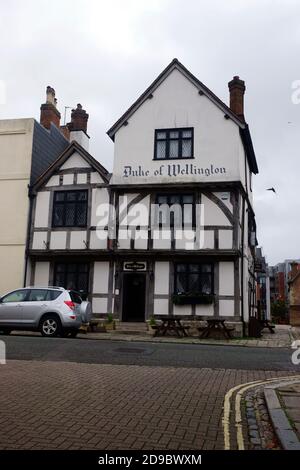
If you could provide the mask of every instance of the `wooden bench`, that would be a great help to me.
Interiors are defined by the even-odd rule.
[[[233,327],[227,327],[225,324],[225,320],[218,318],[211,318],[213,319],[208,319],[206,320],[207,324],[207,326],[199,327],[197,328],[199,332],[200,333],[199,338],[208,338],[212,333],[216,331],[221,332],[222,335],[227,339],[231,339],[232,337],[231,333],[236,329]]]

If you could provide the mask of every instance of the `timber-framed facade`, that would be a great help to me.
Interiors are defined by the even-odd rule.
[[[111,176],[79,143],[73,142],[32,188],[33,208],[28,256],[30,261],[27,277],[31,284],[53,284],[56,279],[64,279],[65,287],[72,287],[85,293],[92,302],[95,316],[104,316],[111,313],[121,321],[144,321],[156,315],[180,315],[188,319],[212,317],[221,317],[235,324],[237,333],[242,333],[255,309],[254,253],[256,242],[255,216],[252,205],[252,175],[258,172],[249,130],[240,108],[230,109],[184,67],[175,58],[164,71],[107,133],[114,142],[114,168]],[[243,82],[235,77],[236,86],[243,101]],[[74,226],[76,220],[83,222]]]

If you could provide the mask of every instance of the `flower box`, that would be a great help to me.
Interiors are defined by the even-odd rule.
[[[212,294],[206,294],[188,293],[184,293],[180,294],[174,294],[172,298],[174,304],[177,305],[195,305],[199,304],[206,305],[212,304],[214,301],[214,295]]]

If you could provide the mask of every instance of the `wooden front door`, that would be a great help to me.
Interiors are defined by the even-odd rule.
[[[146,273],[124,273],[123,278],[123,296],[122,321],[145,322],[145,312],[146,290]]]

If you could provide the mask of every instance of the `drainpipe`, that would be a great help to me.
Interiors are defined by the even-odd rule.
[[[33,207],[34,195],[32,191],[32,187],[28,186],[29,207],[29,212],[28,216],[27,229],[26,243],[25,254],[25,265],[24,280],[23,287],[26,287],[27,283],[27,272],[29,257],[30,240],[31,230],[32,219]]]

